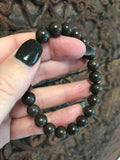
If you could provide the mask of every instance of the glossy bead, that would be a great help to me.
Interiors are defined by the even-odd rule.
[[[67,135],[67,131],[65,127],[61,126],[60,126],[56,128],[55,133],[56,137],[61,138],[65,138]]]
[[[47,30],[43,28],[39,28],[36,33],[36,38],[38,42],[43,43],[48,42],[49,38],[50,38],[50,34]]]
[[[39,114],[40,110],[39,106],[38,106],[34,104],[32,106],[28,106],[27,108],[27,112],[29,116],[34,117]]]
[[[94,58],[96,54],[96,48],[93,46],[87,43],[85,43],[86,47],[86,51],[84,55],[85,58],[90,60]]]
[[[98,62],[94,59],[92,60],[90,60],[87,65],[88,69],[92,71],[96,71],[99,67],[99,63],[96,63]]]
[[[70,24],[68,23],[64,23],[62,26],[62,34],[66,36],[71,36],[72,30],[72,28]]]
[[[82,35],[79,29],[73,29],[72,33],[72,37],[76,38],[80,40],[82,37]]]
[[[85,115],[80,115],[76,120],[78,126],[81,127],[87,127],[88,123],[88,121],[87,117],[83,116]]]
[[[43,128],[44,132],[47,136],[53,135],[55,131],[55,125],[51,123],[47,123]]]
[[[72,122],[74,123],[70,123],[67,128],[67,131],[69,135],[77,135],[79,131],[79,129],[76,123]]]
[[[94,95],[98,95],[102,90],[102,85],[98,84],[99,83],[96,83],[92,84],[90,89],[91,91]]]
[[[93,107],[89,106],[86,106],[83,110],[84,115],[87,117],[93,117],[91,116],[95,115],[95,111]]]
[[[93,72],[89,75],[90,80],[95,83],[99,82],[101,79],[101,74],[97,71]]]
[[[89,105],[92,106],[97,106],[95,105],[99,104],[100,101],[98,97],[94,95],[90,95],[87,100],[88,100]]]
[[[35,124],[39,127],[44,127],[42,126],[46,125],[47,121],[47,117],[43,114],[38,114],[35,118]]]
[[[56,37],[60,36],[60,35],[62,32],[62,28],[61,24],[57,22],[54,22],[49,25],[49,29],[51,36]]]
[[[23,95],[22,100],[22,102],[26,105],[30,106],[34,104],[35,100],[35,95],[31,92],[27,92]]]
[[[81,39],[82,42],[86,44],[86,45],[90,43],[88,40],[83,37]]]

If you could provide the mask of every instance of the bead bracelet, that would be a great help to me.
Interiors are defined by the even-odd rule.
[[[43,43],[48,42],[50,38],[50,34],[53,37],[57,37],[61,35],[61,34],[65,36],[70,36],[78,39],[83,41],[85,43],[86,47],[86,52],[84,56],[88,60],[87,66],[90,72],[89,79],[91,80],[92,84],[90,89],[92,93],[93,94],[89,96],[87,100],[88,101],[88,105],[84,108],[83,109],[83,115],[78,116],[75,122],[70,123],[67,127],[61,126],[56,127],[53,123],[50,122],[48,123],[46,115],[43,112],[42,114],[39,106],[35,104],[35,95],[29,90],[23,95],[22,100],[24,104],[28,106],[27,108],[27,112],[30,117],[34,117],[35,119],[35,124],[39,127],[43,127],[44,134],[48,136],[56,134],[54,135],[59,138],[64,138],[68,135],[74,135],[78,134],[79,130],[79,127],[87,127],[88,123],[88,118],[93,116],[95,113],[94,107],[100,102],[98,97],[96,96],[102,91],[102,87],[100,83],[101,77],[100,73],[96,70],[99,68],[99,64],[97,62],[95,58],[96,53],[95,52],[96,48],[91,45],[90,45],[88,41],[83,38],[79,29],[72,29],[71,25],[68,23],[60,24],[57,22],[54,22],[50,23],[49,27],[45,29],[46,28],[39,28],[36,33],[36,38],[38,42]]]

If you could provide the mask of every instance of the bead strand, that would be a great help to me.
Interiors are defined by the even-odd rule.
[[[102,90],[102,85],[100,84],[101,76],[99,72],[97,70],[99,67],[99,65],[95,58],[96,54],[96,48],[88,43],[90,42],[88,41],[83,38],[81,33],[79,29],[72,29],[71,25],[70,24],[65,22],[63,25],[62,23],[62,25],[57,22],[52,22],[54,23],[50,23],[49,27],[45,29],[43,27],[38,29],[36,33],[36,38],[39,43],[45,43],[49,41],[50,37],[50,36],[55,37],[57,37],[61,35],[73,37],[83,41],[86,46],[86,52],[84,56],[87,60],[89,60],[87,65],[88,69],[90,72],[89,79],[91,80],[92,84],[90,88],[90,90],[92,94],[87,98],[88,104],[84,109],[83,107],[83,115],[81,115],[76,118],[76,122],[69,123],[67,127],[61,126],[56,127],[53,123],[49,122],[48,121],[46,115],[43,113],[41,111],[39,106],[35,104],[35,101],[36,99],[34,94],[28,90],[23,96],[22,99],[23,103],[28,106],[27,108],[27,112],[30,117],[34,117],[36,126],[41,127],[43,127],[44,134],[49,135],[47,136],[54,135],[59,138],[64,138],[68,135],[77,135],[79,131],[79,127],[87,127],[88,123],[88,118],[94,116],[95,112],[94,108],[100,101],[98,97],[97,97],[100,93]]]

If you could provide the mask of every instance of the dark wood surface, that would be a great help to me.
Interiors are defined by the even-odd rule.
[[[89,126],[85,129],[81,129],[79,135],[73,137],[69,137],[63,140],[58,140],[57,138],[53,137],[48,138],[44,135],[33,136],[24,139],[12,141],[5,146],[0,152],[0,160],[116,160],[120,155],[120,0],[63,0],[13,0],[0,0],[0,36],[2,37],[7,35],[16,33],[21,32],[36,30],[37,26],[49,24],[49,22],[55,19],[61,22],[68,21],[74,26],[75,25],[81,29],[82,34],[88,38],[97,48],[97,57],[100,63],[100,67],[99,72],[103,75],[102,79],[104,90],[100,97],[101,101],[100,105],[96,109],[96,116],[89,121]],[[40,85],[48,85],[62,83],[66,83],[70,82],[84,79],[88,77],[88,72],[85,68],[84,70],[79,70],[73,73],[64,76],[59,79],[52,81],[41,82]]]

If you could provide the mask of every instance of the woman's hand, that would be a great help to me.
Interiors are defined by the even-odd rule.
[[[4,146],[8,142],[12,139],[17,139],[37,134],[43,134],[42,128],[38,128],[34,123],[34,119],[28,116],[26,112],[27,108],[20,99],[31,84],[33,85],[41,81],[59,76],[71,71],[84,67],[86,64],[86,59],[82,58],[84,54],[86,49],[84,44],[79,40],[73,38],[62,36],[55,38],[51,38],[48,43],[42,44],[43,50],[41,57],[39,59],[32,67],[27,65],[15,56],[19,47],[26,41],[30,39],[35,39],[35,33],[22,33],[5,37],[0,39],[0,101],[0,148]],[[90,91],[90,82],[87,80],[80,81],[71,83],[33,89],[31,91],[36,95],[36,99],[35,103],[42,109],[48,108],[60,105],[64,103],[88,96]],[[76,104],[57,111],[47,113],[48,121],[53,123],[57,126],[62,125],[66,125],[71,122],[75,120],[78,115],[82,114],[82,110],[79,104]]]

